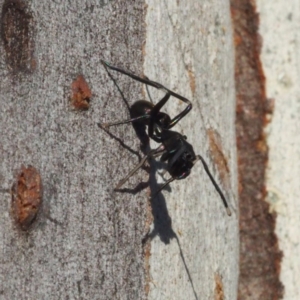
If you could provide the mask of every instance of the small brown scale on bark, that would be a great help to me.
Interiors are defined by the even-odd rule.
[[[91,91],[87,83],[82,75],[79,75],[76,79],[72,84],[72,91],[71,102],[74,108],[78,110],[86,110],[90,107],[89,106],[90,99],[92,95]]]
[[[42,200],[42,187],[41,178],[39,172],[32,166],[27,167],[22,166],[21,170],[17,177],[16,181],[13,185],[11,190],[12,196],[12,207],[13,215],[17,224],[24,230],[28,230],[36,218],[38,212],[41,206]]]

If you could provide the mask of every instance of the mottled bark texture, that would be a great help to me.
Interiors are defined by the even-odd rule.
[[[238,268],[238,216],[235,124],[234,61],[229,1],[220,0],[202,1],[144,1],[98,0],[90,1],[0,0],[2,10],[0,54],[0,135],[0,234],[0,298],[7,299],[170,299],[235,299],[237,292]],[[140,142],[132,125],[112,126],[108,132],[98,127],[98,123],[129,118],[128,106],[137,100],[145,99],[147,94],[140,84],[121,74],[111,72],[119,87],[120,91],[101,64],[101,59],[140,75],[144,74],[193,101],[193,110],[172,129],[187,136],[196,153],[202,155],[229,202],[233,215],[228,217],[219,196],[199,161],[187,179],[176,181],[151,202],[147,199],[150,192],[155,192],[163,180],[155,171],[163,165],[151,163],[150,185],[148,168],[141,169],[116,193],[112,188],[140,161],[146,146],[140,152]],[[23,165],[35,167],[41,177],[43,205],[27,231],[21,230],[11,214],[11,189]],[[172,116],[183,110],[185,104],[172,98],[164,108]],[[163,93],[152,89],[151,94],[155,103],[161,98]]]
[[[143,60],[142,47],[145,37],[145,1],[35,1],[8,0],[0,2],[2,10],[0,56],[0,126],[1,130],[0,153],[1,212],[0,225],[0,299],[145,299],[143,249],[142,240],[146,232],[145,224],[146,190],[139,193],[114,193],[113,188],[121,177],[128,172],[128,167],[137,164],[139,145],[132,127],[113,128],[112,133],[129,146],[129,150],[96,126],[99,121],[129,116],[127,108],[99,60],[104,59],[142,73]],[[10,190],[22,165],[31,165],[39,171],[43,185],[43,206],[36,220],[27,231],[23,232],[17,225],[11,213],[11,199]],[[92,93],[90,107],[87,111],[75,110],[70,99],[73,95],[72,84],[80,74],[84,77]],[[123,80],[119,83],[128,99],[133,101],[132,93],[141,98],[141,87],[128,80]],[[135,176],[134,183],[141,182],[141,177]]]

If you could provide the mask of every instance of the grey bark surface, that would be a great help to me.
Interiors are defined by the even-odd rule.
[[[28,9],[31,13],[34,37],[36,68],[31,72],[11,70],[7,64],[5,51],[2,43],[0,76],[1,92],[1,172],[1,189],[10,189],[16,174],[22,165],[32,165],[39,170],[42,178],[44,207],[34,227],[28,232],[21,232],[12,221],[10,213],[11,197],[9,193],[2,192],[0,204],[1,215],[0,294],[2,299],[144,299],[144,272],[141,242],[146,230],[144,220],[146,202],[144,192],[134,195],[127,193],[114,193],[113,188],[117,182],[138,160],[137,156],[128,151],[98,127],[96,122],[109,118],[127,117],[128,111],[100,62],[104,58],[114,63],[129,67],[138,72],[142,72],[142,44],[144,40],[144,1],[110,1],[70,1],[38,1],[30,1]],[[83,74],[93,94],[90,110],[78,113],[70,106],[71,84],[78,74]],[[119,127],[111,131],[134,150],[138,150],[138,144],[134,131]],[[130,99],[132,94],[139,94],[139,87],[128,80],[120,87],[129,93],[124,95]],[[137,176],[134,180],[138,182],[142,179]]]
[[[300,14],[300,5],[298,1],[290,1],[288,7],[284,1],[276,1],[276,6],[273,2],[258,0],[257,4],[260,17],[260,32],[263,42],[261,58],[266,79],[266,85],[267,97],[274,100],[274,110],[271,121],[266,130],[269,149],[269,157],[266,188],[268,194],[267,199],[270,205],[270,211],[277,213],[276,226],[276,234],[278,238],[279,247],[283,255],[279,270],[280,274],[280,279],[284,286],[284,300],[300,298],[300,287],[298,281],[300,274],[300,260],[299,256],[300,246],[299,218],[300,208],[299,200],[300,192],[299,180],[300,172],[299,160],[300,156],[300,140],[299,136],[300,122],[300,100],[299,96],[300,88],[298,84],[300,77],[300,50],[299,46],[300,38],[299,32]]]
[[[190,1],[189,5],[163,2],[160,7],[145,1],[33,1],[21,5],[30,16],[27,20],[33,38],[29,41],[20,40],[30,48],[24,55],[16,63],[8,61],[12,55],[5,46],[3,35],[0,47],[0,128],[1,132],[0,151],[0,299],[145,299],[221,299],[223,291],[225,299],[235,299],[238,273],[238,245],[236,189],[236,156],[235,151],[233,63],[232,36],[228,1],[199,2]],[[147,201],[150,189],[135,189],[142,182],[147,182],[149,175],[145,170],[139,171],[124,187],[123,192],[114,192],[113,188],[141,158],[140,143],[131,125],[110,128],[110,132],[115,138],[97,127],[97,122],[125,119],[130,115],[120,94],[100,63],[101,59],[150,77],[192,100],[195,107],[175,130],[187,135],[196,152],[204,156],[235,211],[231,219],[227,216],[215,191],[199,163],[188,179],[176,182],[151,203]],[[35,223],[29,231],[22,231],[14,222],[11,215],[11,196],[9,192],[21,165],[31,165],[39,170],[43,185],[43,207]],[[71,84],[79,73],[84,76],[93,94],[90,109],[82,112],[74,110],[70,104]],[[207,134],[208,130],[215,132],[222,142],[222,150],[228,161],[228,181],[219,182],[217,169],[211,159]],[[145,91],[139,83],[112,72],[129,103],[145,98]],[[172,100],[169,112],[181,111],[183,106]],[[152,192],[157,188],[157,180],[151,171],[150,188]],[[157,101],[159,94],[151,90],[153,100]],[[216,298],[216,287],[221,291]],[[181,253],[176,242],[180,240]],[[150,230],[149,239],[144,238]]]
[[[188,141],[193,145],[196,154],[201,154],[207,162],[211,171],[228,198],[231,208],[234,212],[232,216],[228,217],[219,197],[211,183],[200,162],[195,165],[189,177],[183,181],[172,182],[170,189],[157,198],[152,206],[154,220],[150,262],[150,288],[149,299],[237,299],[238,261],[239,254],[238,245],[237,180],[236,161],[235,128],[234,56],[229,1],[218,0],[208,1],[159,1],[148,0],[146,20],[147,24],[144,71],[150,78],[154,78],[176,92],[190,99],[194,105],[192,111],[173,128],[186,136]],[[174,98],[164,108],[173,116],[185,106]],[[217,147],[213,146],[212,140],[216,141]],[[162,180],[157,175],[157,181]]]

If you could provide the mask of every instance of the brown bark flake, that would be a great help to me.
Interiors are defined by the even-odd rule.
[[[189,79],[190,87],[191,90],[193,95],[195,94],[196,87],[195,76],[194,72],[190,69],[192,68],[188,68],[188,75]]]
[[[225,299],[224,295],[223,284],[222,279],[219,274],[215,274],[215,294],[214,299],[217,300],[223,300]]]
[[[260,37],[258,33],[259,20],[254,1],[248,0],[231,0],[231,10],[234,28],[235,58],[236,63],[235,76],[237,96],[236,124],[238,155],[240,213],[240,264],[239,299],[265,299],[281,299],[283,294],[283,287],[279,279],[280,267],[282,254],[279,249],[277,237],[275,233],[276,213],[269,213],[269,204],[265,201],[266,193],[265,184],[266,168],[268,160],[268,149],[264,133],[264,127],[268,120],[269,106],[265,93],[265,80],[260,59]]]
[[[79,75],[76,79],[72,84],[72,91],[71,102],[75,109],[80,110],[86,110],[90,107],[89,106],[90,99],[92,95],[91,91],[87,83],[82,75]]]
[[[228,166],[228,159],[224,153],[222,147],[221,139],[219,134],[215,131],[213,129],[209,129],[208,128],[207,133],[209,140],[209,145],[210,155],[214,161],[214,165],[217,167],[221,182],[225,187],[229,188],[230,184],[229,182],[230,174],[230,170]]]
[[[38,212],[40,208],[42,200],[42,187],[40,174],[38,172],[32,165],[27,167],[22,166],[21,170],[17,177],[16,182],[13,184],[11,192],[12,192],[12,207],[13,215],[17,223],[23,230],[27,230],[32,224],[36,218]]]

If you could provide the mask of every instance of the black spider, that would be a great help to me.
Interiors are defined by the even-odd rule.
[[[171,176],[160,188],[155,194],[159,192],[172,181],[186,178],[190,174],[193,167],[198,160],[201,160],[205,170],[211,181],[221,198],[229,216],[231,215],[231,211],[223,194],[210,172],[207,165],[202,156],[196,155],[191,144],[187,143],[187,137],[169,129],[176,125],[192,108],[192,103],[184,97],[168,89],[159,83],[152,81],[147,78],[142,78],[120,68],[112,66],[108,62],[102,61],[104,67],[124,74],[138,81],[166,92],[165,96],[155,105],[151,102],[143,100],[136,101],[130,108],[131,119],[110,123],[102,123],[98,125],[105,128],[117,125],[128,123],[132,123],[143,126],[148,126],[148,137],[161,144],[155,149],[150,151],[130,173],[123,179],[119,182],[115,189],[119,189],[132,175],[144,165],[147,159],[159,156],[161,161],[167,164],[166,170]],[[186,108],[172,119],[168,114],[160,111],[160,110],[172,96],[180,100],[187,104]]]

